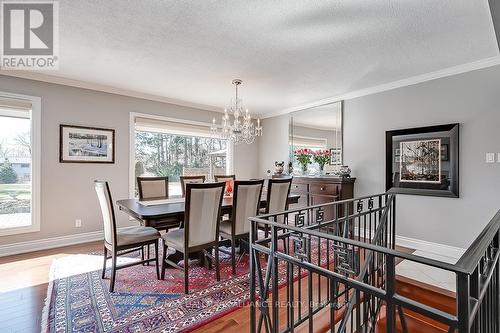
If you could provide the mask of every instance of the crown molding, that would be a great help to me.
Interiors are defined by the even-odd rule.
[[[350,92],[340,95],[330,97],[312,102],[273,112],[268,112],[263,115],[263,119],[291,113],[292,112],[299,111],[315,107],[340,101],[347,100],[370,95],[421,83],[438,79],[464,73],[494,66],[500,65],[500,56],[493,57],[452,67],[441,70],[428,73],[396,81],[363,89]]]
[[[0,73],[2,75],[38,81],[50,83],[91,90],[113,94],[130,97],[153,101],[171,104],[181,106],[222,113],[223,109],[213,106],[207,105],[181,100],[135,91],[94,83],[51,75],[35,72],[11,70],[1,70]]]

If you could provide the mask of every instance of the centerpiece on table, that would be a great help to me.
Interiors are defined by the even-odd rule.
[[[313,151],[311,149],[303,148],[305,149],[301,149],[295,150],[294,155],[298,162],[301,166],[302,174],[305,175],[307,174],[308,165],[312,163],[311,159],[313,155]]]
[[[320,175],[324,175],[325,174],[324,167],[327,163],[329,163],[331,158],[331,154],[330,150],[318,150],[313,153],[313,158],[314,162],[318,163]]]

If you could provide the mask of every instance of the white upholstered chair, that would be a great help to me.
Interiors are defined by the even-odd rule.
[[[185,197],[186,191],[186,184],[193,183],[199,184],[200,183],[204,183],[206,179],[207,178],[203,175],[198,175],[200,176],[180,176],[181,187],[182,191],[182,196]]]
[[[107,259],[112,259],[110,288],[110,292],[114,292],[115,279],[117,270],[135,265],[147,263],[152,261],[156,261],[156,268],[157,278],[160,279],[158,256],[158,245],[160,234],[155,228],[138,226],[125,228],[120,230],[117,230],[113,203],[108,183],[105,181],[95,181],[95,188],[102,213],[104,229],[104,261],[103,265],[102,278],[105,278]],[[142,260],[129,263],[117,266],[117,257],[122,255],[140,250],[143,251],[143,246],[155,245],[155,258],[144,260],[144,253],[142,253]]]
[[[139,199],[142,200],[146,199],[163,198],[168,198],[169,194],[168,193],[168,177],[137,177],[137,181],[139,194]]]
[[[186,186],[186,193],[184,223],[184,228],[170,231],[162,236],[163,242],[163,248],[162,269],[161,278],[164,279],[166,264],[179,268],[184,270],[184,279],[185,293],[187,294],[189,290],[189,277],[188,272],[189,254],[193,252],[198,252],[202,251],[204,255],[211,258],[215,261],[216,277],[218,282],[220,280],[219,261],[219,226],[224,187],[224,183],[188,183]],[[172,248],[179,252],[183,253],[184,261],[183,268],[166,258],[167,248]],[[214,248],[214,255],[205,250]]]
[[[233,200],[233,207],[230,219],[221,221],[219,234],[222,238],[231,239],[232,273],[236,273],[235,255],[236,239],[248,238],[250,227],[249,217],[257,216],[260,204],[264,180],[253,180],[251,181],[234,181]]]

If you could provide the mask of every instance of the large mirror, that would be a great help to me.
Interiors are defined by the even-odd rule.
[[[342,126],[343,106],[343,102],[336,102],[294,112],[290,114],[290,128],[289,133],[290,155],[291,166],[293,170],[293,175],[304,175],[308,176],[319,175],[334,175],[343,163],[343,131]]]

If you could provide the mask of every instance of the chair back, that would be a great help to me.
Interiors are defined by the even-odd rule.
[[[205,181],[205,177],[204,175],[200,175],[198,176],[180,176],[181,187],[182,191],[182,196],[185,197],[186,191],[186,185],[188,184],[195,183],[197,184],[206,182]]]
[[[288,198],[290,191],[293,177],[289,177],[287,178],[276,178],[268,180],[267,199],[266,214],[272,214],[282,212],[286,210],[288,206]],[[282,222],[281,220],[275,222]]]
[[[96,181],[94,182],[95,188],[100,206],[103,220],[104,230],[104,238],[107,244],[115,245],[116,235],[116,223],[114,209],[111,194],[109,187],[108,182],[104,181]]]
[[[137,177],[137,181],[139,194],[139,199],[141,200],[145,199],[158,198],[168,198],[168,177]]]
[[[223,197],[224,183],[187,183],[186,188],[185,213],[184,222],[184,230],[185,248],[191,248],[206,244],[211,244],[218,241],[220,216]]]
[[[214,178],[215,182],[220,182],[235,181],[236,178],[235,175],[215,175]]]
[[[250,225],[249,218],[258,215],[264,181],[263,179],[259,180],[243,181],[235,181],[234,183],[232,221],[235,227],[235,235],[239,235],[248,233],[250,229]]]

